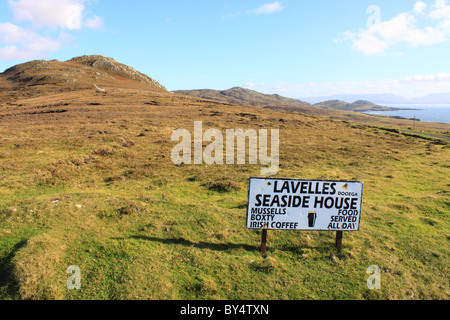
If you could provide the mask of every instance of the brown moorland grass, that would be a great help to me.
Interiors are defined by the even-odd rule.
[[[151,87],[120,87],[117,83],[98,85],[107,90],[106,94],[97,92],[93,87],[76,90],[42,86],[39,92],[29,93],[30,87],[16,92],[2,91],[11,99],[0,108],[0,298],[8,299],[448,299],[449,231],[449,143],[439,139],[429,140],[363,124],[297,113],[224,104],[177,95]],[[335,234],[323,232],[269,232],[268,255],[259,254],[260,232],[245,230],[248,177],[260,175],[260,165],[174,165],[169,155],[175,144],[170,138],[174,129],[183,128],[193,132],[194,121],[203,121],[203,129],[280,129],[280,170],[276,177],[357,180],[365,182],[361,231],[345,234],[343,251],[337,252],[333,245]],[[82,274],[82,290],[68,290],[66,268],[72,265],[80,266]],[[382,289],[368,290],[366,269],[372,264],[382,269]]]

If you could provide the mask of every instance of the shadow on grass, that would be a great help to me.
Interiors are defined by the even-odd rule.
[[[260,244],[251,245],[245,244],[224,243],[194,242],[181,238],[161,238],[150,236],[135,235],[127,238],[129,239],[143,240],[147,241],[156,242],[169,245],[181,245],[187,247],[195,247],[201,249],[207,249],[217,251],[225,251],[238,250],[240,249],[251,252],[260,252]],[[300,255],[303,254],[305,249],[315,251],[325,255],[329,255],[330,251],[340,256],[342,252],[336,249],[331,237],[330,237],[329,241],[324,241],[319,244],[314,246],[308,245],[300,245],[276,244],[268,245],[267,250],[268,252],[281,251],[289,252]],[[122,240],[126,238],[113,238],[117,240]]]
[[[146,236],[131,236],[130,238],[139,240],[143,240],[162,243],[162,244],[179,245],[190,247],[195,247],[201,249],[206,249],[218,251],[227,251],[237,249],[242,249],[246,251],[258,251],[260,247],[243,244],[221,243],[198,242],[194,242],[181,238],[169,238],[165,239],[161,238]]]
[[[0,288],[5,288],[5,293],[9,298],[13,298],[17,297],[18,293],[18,283],[13,274],[14,266],[12,262],[11,262],[17,252],[27,244],[27,240],[22,240],[14,245],[14,246],[8,255],[0,259]]]

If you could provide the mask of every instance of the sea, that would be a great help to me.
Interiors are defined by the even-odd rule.
[[[415,118],[421,121],[428,122],[434,122],[450,124],[450,105],[429,105],[409,104],[411,105],[404,104],[400,105],[396,104],[392,104],[388,105],[383,105],[389,107],[398,108],[401,110],[395,111],[373,111],[365,112],[366,114],[383,115],[389,116],[400,117],[409,119],[413,119]]]

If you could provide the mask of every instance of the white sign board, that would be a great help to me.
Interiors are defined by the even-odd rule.
[[[247,229],[289,230],[311,230],[334,231],[359,231],[362,202],[363,182],[335,181],[320,181],[269,178],[251,178],[249,184],[247,218]]]

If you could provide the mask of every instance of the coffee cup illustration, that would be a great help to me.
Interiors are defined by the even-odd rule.
[[[314,228],[316,222],[317,216],[317,212],[315,211],[309,211],[308,214],[308,227],[310,228]]]

